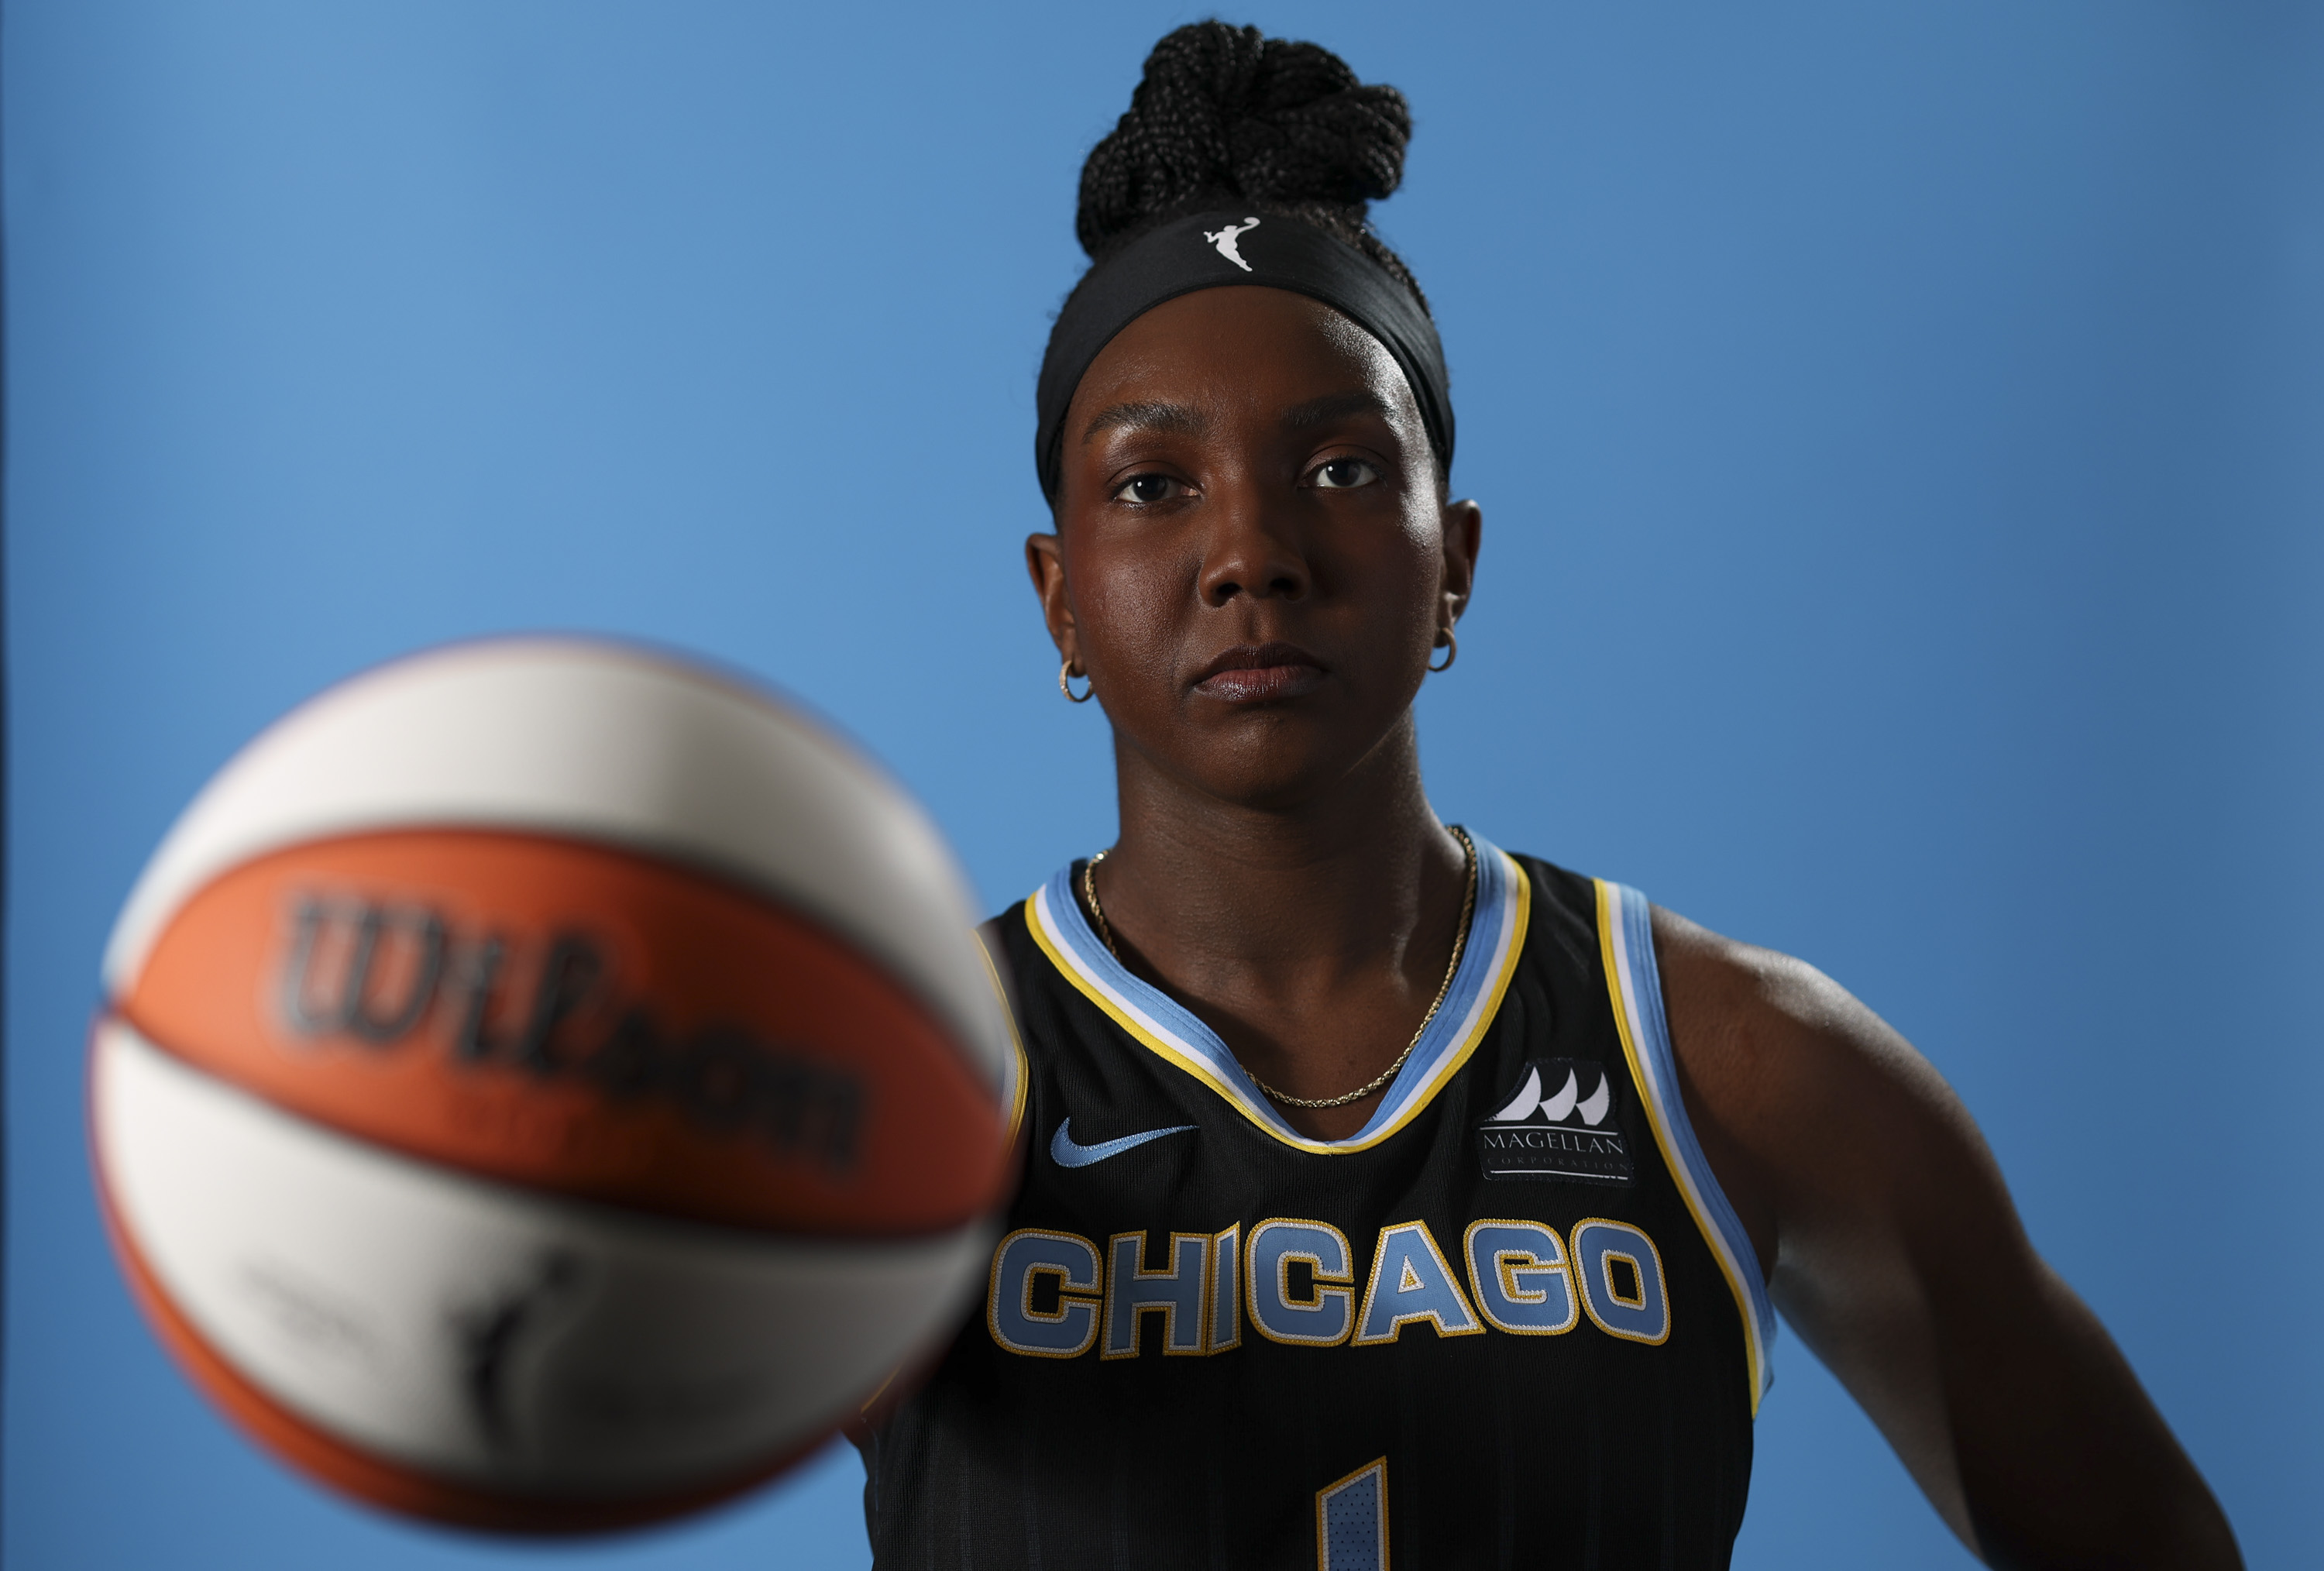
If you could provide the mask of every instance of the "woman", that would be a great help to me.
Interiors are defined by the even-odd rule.
[[[1441,351],[1418,285],[1366,226],[1366,203],[1397,186],[1409,124],[1402,99],[1318,49],[1208,22],[1163,39],[1126,116],[1084,168],[1078,232],[1094,263],[1059,317],[1041,376],[1037,458],[1056,526],[1026,546],[1068,698],[1101,702],[1115,735],[1120,837],[992,923],[989,939],[1016,995],[1027,1060],[1025,1181],[994,1255],[987,1303],[926,1384],[865,1436],[871,1534],[881,1566],[1723,1566],[1741,1520],[1775,1303],[1867,1407],[1956,1534],[1996,1565],[2227,1566],[2239,1563],[2226,1521],[2099,1325],[2031,1248],[1974,1125],[1931,1067],[1866,1008],[1803,964],[1720,938],[1620,888],[1503,851],[1434,817],[1421,784],[1412,702],[1428,670],[1450,667],[1480,557],[1480,510],[1448,491],[1454,429]]]

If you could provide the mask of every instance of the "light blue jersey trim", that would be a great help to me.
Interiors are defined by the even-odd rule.
[[[1078,987],[1150,1049],[1207,1083],[1252,1122],[1286,1143],[1317,1153],[1341,1153],[1370,1148],[1411,1120],[1473,1052],[1508,984],[1524,936],[1530,892],[1517,865],[1480,836],[1471,836],[1477,856],[1477,892],[1462,959],[1436,1012],[1362,1130],[1344,1140],[1326,1141],[1303,1136],[1282,1117],[1232,1053],[1204,1022],[1123,966],[1095,932],[1074,884],[1072,865],[1061,869],[1034,895],[1026,916],[1038,941]]]
[[[1683,1170],[1677,1176],[1725,1269],[1740,1298],[1748,1301],[1756,1373],[1755,1403],[1773,1381],[1769,1355],[1778,1323],[1753,1243],[1718,1181],[1692,1129],[1681,1095],[1674,1054],[1663,1002],[1647,899],[1634,888],[1611,883],[1605,884],[1619,911],[1617,955],[1620,975],[1616,980],[1637,1050],[1642,1087],[1666,1142],[1666,1152]]]

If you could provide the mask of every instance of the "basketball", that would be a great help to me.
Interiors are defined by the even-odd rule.
[[[145,867],[113,930],[89,1058],[90,1141],[111,1237],[142,1307],[180,1365],[243,1428],[300,1469],[376,1507],[513,1532],[570,1532],[656,1520],[742,1490],[807,1454],[937,1350],[979,1288],[1011,1179],[1018,1054],[961,875],[931,821],[869,761],[788,705],[677,658],[609,642],[539,638],[466,644],[400,661],[331,689],[258,736],[200,792]]]

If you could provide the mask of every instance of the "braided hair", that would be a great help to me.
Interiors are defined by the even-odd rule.
[[[1392,193],[1400,183],[1412,119],[1405,97],[1392,86],[1362,84],[1341,58],[1314,43],[1265,38],[1258,28],[1210,20],[1181,27],[1159,40],[1147,60],[1130,106],[1112,132],[1093,148],[1083,168],[1075,226],[1078,240],[1097,264],[1145,233],[1173,219],[1213,208],[1240,206],[1258,215],[1294,217],[1325,231],[1374,259],[1408,289],[1425,313],[1427,301],[1407,267],[1379,238],[1367,220],[1368,204]]]

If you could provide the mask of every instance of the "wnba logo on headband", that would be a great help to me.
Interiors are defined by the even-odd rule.
[[[1053,504],[1057,497],[1064,418],[1079,382],[1109,342],[1143,313],[1182,295],[1221,285],[1256,283],[1308,296],[1339,311],[1380,343],[1397,361],[1410,386],[1440,469],[1449,477],[1453,450],[1453,422],[1446,369],[1437,329],[1409,289],[1372,258],[1321,228],[1281,215],[1264,219],[1230,210],[1192,215],[1158,226],[1090,271],[1069,296],[1051,334],[1038,384],[1037,467],[1043,493]],[[1240,271],[1220,269],[1218,258]]]
[[[1258,227],[1262,220],[1253,216],[1239,225],[1230,225],[1215,232],[1203,231],[1203,239],[1213,245],[1219,255],[1231,262],[1247,273],[1253,270],[1239,253],[1238,241],[1241,235]]]

